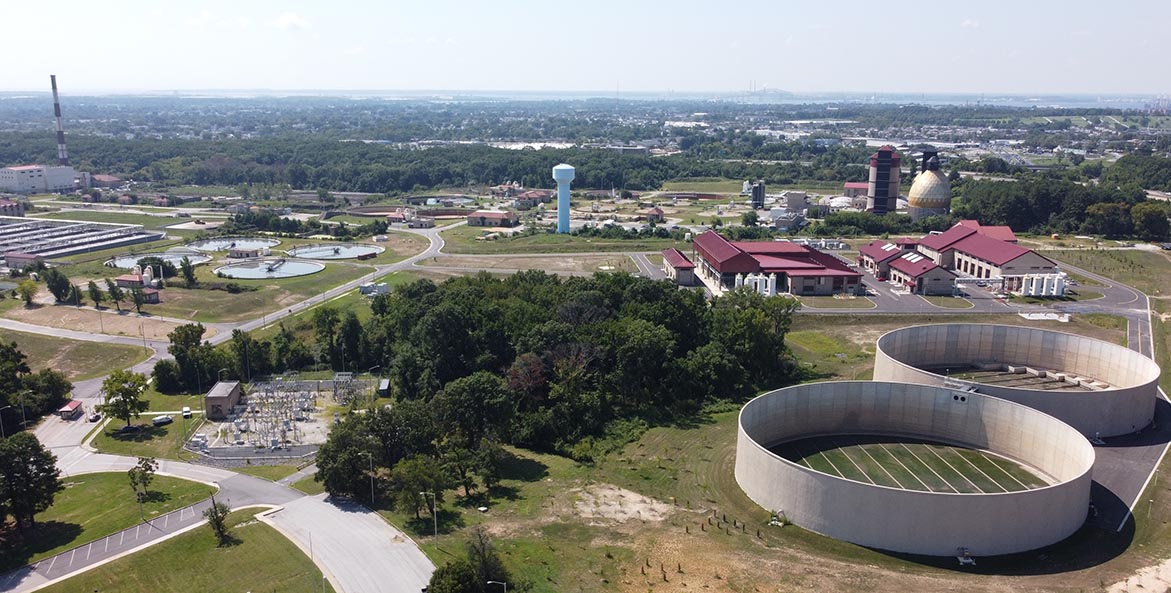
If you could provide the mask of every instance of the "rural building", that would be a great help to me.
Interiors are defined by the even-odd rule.
[[[434,217],[420,217],[411,219],[408,223],[408,228],[434,228],[436,223]]]
[[[204,403],[204,409],[206,417],[211,420],[225,420],[239,402],[242,393],[240,383],[236,381],[218,381],[205,396]]]
[[[640,215],[645,219],[647,223],[655,223],[659,224],[663,223],[665,219],[663,210],[658,207],[654,207],[641,211]]]
[[[731,242],[712,230],[695,237],[693,244],[696,272],[700,278],[710,282],[709,286],[723,291],[735,289],[746,285],[766,296],[772,296],[782,293],[813,296],[843,293],[856,294],[862,289],[861,274],[836,257],[806,246],[790,242]]]
[[[135,274],[131,273],[118,276],[114,279],[116,286],[123,288],[144,288],[146,285],[146,278],[141,274]]]
[[[954,293],[955,275],[951,272],[937,265],[929,258],[917,252],[904,252],[900,256],[889,261],[889,277],[891,281],[906,287],[915,294],[928,295],[950,295]]]
[[[142,289],[142,293],[144,297],[144,303],[149,304],[158,304],[161,302],[160,295],[160,291],[154,288],[148,288],[150,287]]]
[[[112,188],[122,186],[122,179],[115,176],[103,174],[96,174],[92,176],[91,181],[93,187],[106,188]]]
[[[7,268],[19,270],[36,264],[43,261],[42,257],[38,255],[21,252],[8,252],[4,254]]]
[[[682,252],[677,249],[672,248],[661,251],[664,262],[664,271],[669,279],[674,280],[678,285],[689,286],[695,284],[695,264],[690,261]]]
[[[4,199],[0,199],[0,216],[21,217],[25,216],[25,207],[22,202]]]
[[[505,227],[511,227],[519,224],[519,217],[515,212],[491,210],[478,210],[467,216],[467,226]]]
[[[269,250],[265,248],[252,248],[230,247],[228,254],[228,258],[241,259],[257,258],[270,254]]]

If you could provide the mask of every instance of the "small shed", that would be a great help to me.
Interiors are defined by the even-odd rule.
[[[212,420],[222,420],[226,419],[234,407],[239,403],[242,391],[240,381],[218,381],[205,396],[204,405],[205,416]]]
[[[63,420],[69,420],[77,416],[82,408],[82,402],[78,400],[70,399],[67,403],[58,410],[57,413]]]

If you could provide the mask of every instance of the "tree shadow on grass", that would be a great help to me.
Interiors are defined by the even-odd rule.
[[[456,510],[439,508],[438,513],[438,530],[440,534],[449,534],[466,526],[462,513]],[[415,536],[426,536],[433,535],[436,527],[435,521],[431,516],[424,515],[418,518],[412,517],[406,521],[405,527]]]
[[[217,548],[229,548],[234,547],[243,543],[244,542],[233,533],[227,533],[221,541],[217,541]]]
[[[167,436],[169,431],[167,426],[139,425],[131,425],[136,427],[136,430],[126,431],[121,427],[114,429],[107,429],[106,436],[118,442],[133,443],[140,443],[152,441],[157,438],[163,438]]]
[[[81,525],[57,521],[43,521],[21,533],[12,525],[0,526],[0,572],[11,570],[27,564],[33,556],[68,544],[76,540],[82,533]]]
[[[501,461],[499,474],[501,479],[508,479],[529,482],[534,482],[544,479],[548,474],[548,468],[544,463],[530,458],[514,455],[510,455],[505,459]]]
[[[165,492],[153,491],[148,490],[143,494],[143,503],[159,503],[168,501],[172,498],[170,494]]]

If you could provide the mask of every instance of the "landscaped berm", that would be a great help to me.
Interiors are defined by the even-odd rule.
[[[972,554],[990,556],[1036,549],[1066,539],[1083,525],[1088,510],[1094,452],[1087,440],[1067,424],[1028,407],[997,398],[931,386],[873,382],[832,382],[801,385],[769,392],[747,403],[740,414],[735,474],[737,482],[750,498],[782,519],[827,536],[878,549],[936,556]]]

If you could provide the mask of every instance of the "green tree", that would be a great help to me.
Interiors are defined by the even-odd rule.
[[[113,281],[109,279],[105,279],[107,289],[107,293],[110,301],[115,303],[118,311],[121,311],[120,304],[125,300],[126,296],[123,290]]]
[[[51,506],[55,496],[63,487],[60,480],[60,471],[56,466],[56,457],[29,432],[20,432],[0,441],[0,519],[9,514],[14,518],[17,528],[22,531],[35,524],[35,515]]]
[[[757,225],[759,221],[759,217],[758,213],[754,209],[744,213],[741,217],[741,222],[743,226],[750,227]]]
[[[428,593],[477,593],[484,590],[487,581],[480,582],[477,575],[470,562],[463,558],[456,558],[438,567],[432,575],[427,587]]]
[[[69,291],[66,301],[67,302],[79,307],[82,299],[82,293],[80,288],[76,285],[72,285]]]
[[[100,290],[97,284],[92,279],[88,284],[87,288],[88,296],[93,303],[95,307],[100,309],[101,303],[105,300],[106,296],[104,292]]]
[[[39,287],[37,283],[30,279],[25,279],[18,284],[17,290],[22,300],[24,300],[26,306],[33,306],[36,295],[39,291]]]
[[[180,367],[174,360],[166,359],[162,359],[157,361],[153,369],[153,376],[156,388],[162,393],[171,394],[178,393],[183,390],[183,384]]]
[[[1133,219],[1135,236],[1143,240],[1161,242],[1167,241],[1171,232],[1171,221],[1169,221],[1166,208],[1160,205],[1150,202],[1141,202],[1131,207],[1131,214]]]
[[[338,313],[335,309],[328,307],[320,307],[314,312],[313,319],[317,341],[324,347],[331,365],[338,359],[337,352],[337,331],[340,320]]]
[[[142,306],[146,303],[145,295],[142,289],[136,287],[131,289],[130,293],[130,297],[137,313],[141,315],[142,311]]]
[[[141,398],[147,383],[144,375],[126,370],[116,370],[103,381],[101,391],[105,400],[105,404],[101,404],[96,408],[102,413],[125,421],[128,427],[132,418],[138,418],[141,413],[149,409],[149,402]]]
[[[233,538],[226,522],[230,509],[226,504],[215,501],[212,496],[212,505],[204,511],[203,515],[208,521],[209,526],[213,531],[216,537],[218,546],[222,547],[230,544]]]
[[[194,288],[198,283],[194,264],[190,260],[186,255],[180,261],[180,270],[185,282],[186,288]]]
[[[402,511],[412,511],[417,519],[421,518],[420,510],[426,509],[433,514],[443,499],[443,492],[447,486],[447,482],[440,466],[434,459],[421,455],[417,455],[399,461],[390,472],[390,486],[394,499],[396,508]],[[428,497],[432,493],[436,497],[434,502],[436,509],[430,506]],[[427,492],[428,496],[421,494]]]
[[[147,500],[149,486],[158,467],[158,462],[152,457],[138,457],[138,463],[135,467],[128,470],[128,478],[133,491],[140,508],[140,514],[145,522],[146,518],[143,512],[143,503]]]
[[[48,268],[41,273],[41,279],[45,281],[46,286],[57,302],[67,302],[73,286],[66,275],[59,268]]]

